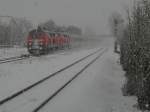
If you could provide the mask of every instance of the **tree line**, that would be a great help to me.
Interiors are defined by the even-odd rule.
[[[33,29],[33,25],[31,21],[30,21],[25,18],[17,18],[11,17],[9,21],[10,22],[4,22],[0,17],[0,46],[6,46],[4,45],[8,46],[19,45],[24,45],[25,41],[29,31],[32,29]],[[66,26],[62,26],[58,25],[51,19],[48,20],[48,21],[41,23],[37,26],[39,26],[45,29],[45,30],[59,32],[67,32],[71,34],[78,35],[82,35],[82,29],[74,25]]]
[[[124,95],[132,96],[136,96],[137,97],[138,107],[142,110],[150,110],[150,4],[149,0],[140,0],[135,2],[134,1],[134,5],[132,11],[126,10],[127,14],[127,18],[128,19],[124,20],[128,22],[124,23],[124,27],[120,36],[116,35],[114,36],[119,36],[115,39],[121,38],[119,42],[120,48],[120,62],[125,72],[126,82],[126,83],[123,88],[123,91]],[[115,29],[112,30],[115,31]]]
[[[8,18],[10,19],[6,22],[4,22],[1,18],[0,21],[0,44],[1,46],[5,45],[9,46],[8,45],[10,46],[15,45],[19,45],[23,44],[24,41],[26,36],[29,31],[33,27],[32,23],[28,20],[24,18]]]
[[[39,24],[39,26],[49,31],[62,32],[67,32],[71,34],[80,35],[82,35],[82,29],[74,25],[64,26],[57,25],[52,19],[49,20],[43,23]]]

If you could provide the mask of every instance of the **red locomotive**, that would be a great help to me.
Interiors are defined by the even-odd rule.
[[[71,41],[69,34],[62,32],[64,33],[60,32],[51,32],[44,30],[43,30],[40,28],[36,29],[35,29],[29,32],[29,34],[27,38],[27,48],[29,53],[35,55],[46,54],[51,51],[53,50],[67,47],[68,49],[70,46],[70,39]]]

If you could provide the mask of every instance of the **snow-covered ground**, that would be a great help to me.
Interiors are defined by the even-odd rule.
[[[17,48],[0,48],[0,59],[12,57],[19,56],[23,54],[28,54],[28,53],[26,48],[21,48],[15,47]]]
[[[15,62],[3,64],[0,65],[0,89],[0,100],[5,98],[5,97],[10,95],[23,88],[24,88],[29,85],[34,83],[43,78],[70,64],[87,55],[98,49],[98,48],[94,49],[75,52],[64,52],[56,54],[44,56],[32,58]]]
[[[63,85],[75,75],[75,73],[79,72],[84,66],[96,57],[99,53],[98,53],[91,57],[90,57],[82,62],[68,69],[63,72],[62,71],[59,75],[52,78],[46,81],[45,82],[26,93],[25,93],[21,96],[20,96],[9,102],[5,104],[0,107],[0,110],[10,112],[31,112],[42,102],[51,95],[58,89]]]
[[[106,53],[97,61],[91,66],[74,81],[73,82],[69,87],[65,88],[65,90],[51,101],[47,106],[43,108],[41,112],[92,112],[139,112],[136,108],[132,108],[134,107],[132,106],[136,104],[136,98],[132,97],[126,97],[122,96],[121,88],[124,82],[124,73],[121,68],[119,64],[117,62],[119,58],[119,56],[118,55],[113,53],[112,44],[112,39],[105,39],[108,40],[103,42],[102,46],[109,47],[109,51]]]
[[[13,48],[0,48],[0,59],[13,57],[18,56],[25,54],[28,54],[27,48],[25,47],[14,46]],[[69,50],[67,49],[66,51],[73,51],[86,49],[90,49],[95,47],[98,46],[98,43],[101,42],[101,39],[97,40],[93,40],[92,42],[89,41],[73,42],[71,47],[73,47]],[[63,51],[59,50],[53,53],[57,53],[61,51],[61,52]]]
[[[132,97],[126,97],[122,96],[121,88],[124,82],[124,74],[118,62],[119,56],[113,53],[113,38],[102,38],[103,42],[99,43],[99,48],[107,48],[110,49],[91,66],[76,79],[56,97],[43,108],[40,112],[138,112],[133,106],[136,102],[136,98]],[[77,51],[73,51],[55,54],[39,57],[27,60],[19,61],[0,65],[0,100],[7,96],[15,92],[48,75],[73,62],[98,49],[98,47],[94,49],[89,49]],[[7,106],[2,109],[7,110]],[[34,98],[31,102],[35,102]],[[3,112],[1,109],[0,112]]]
[[[65,90],[51,101],[48,105],[41,110],[41,112],[137,112],[135,108],[132,106],[136,103],[136,99],[131,97],[126,97],[122,96],[121,88],[123,83],[124,78],[123,74],[124,74],[122,70],[121,69],[120,65],[117,64],[118,56],[114,54],[113,54],[112,50],[110,50],[105,54],[95,63],[91,66],[74,81],[73,82],[69,87],[65,88]]]

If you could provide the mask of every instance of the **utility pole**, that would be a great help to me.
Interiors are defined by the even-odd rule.
[[[118,32],[118,23],[117,19],[114,19],[114,36],[116,37],[114,45],[114,52],[118,53],[116,52],[118,52],[117,48],[118,50],[118,34],[117,36]]]

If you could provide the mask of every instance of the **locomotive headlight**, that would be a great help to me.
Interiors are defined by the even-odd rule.
[[[38,48],[41,50],[42,50],[42,47]]]

